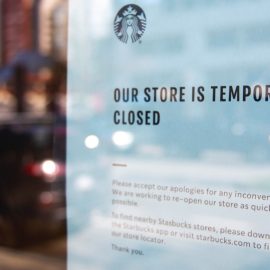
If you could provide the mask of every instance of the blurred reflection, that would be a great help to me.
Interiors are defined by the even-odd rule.
[[[90,177],[86,175],[80,175],[77,179],[76,177],[75,183],[75,187],[78,191],[82,192],[87,191],[93,190],[92,189],[94,185],[94,180]]]
[[[99,145],[99,138],[96,136],[94,135],[90,135],[86,137],[85,140],[85,146],[90,149],[94,149],[98,147]]]
[[[122,131],[118,131],[113,133],[112,138],[113,143],[120,148],[124,148],[123,149],[130,147],[133,144],[134,140],[134,135],[130,132]]]
[[[14,112],[16,107],[16,98],[10,89],[8,89],[7,85],[4,84],[0,86],[0,111],[5,114],[5,113]]]
[[[44,174],[48,175],[49,176],[55,176],[57,174],[58,168],[56,163],[52,160],[47,160],[42,163],[41,168]]]
[[[1,31],[0,62],[0,246],[7,246],[50,255],[56,259],[52,263],[50,257],[37,259],[29,258],[26,252],[20,257],[16,257],[14,252],[10,257],[16,258],[20,263],[16,265],[15,260],[9,260],[9,250],[0,259],[0,269],[65,269],[66,242],[65,237],[66,230],[65,199],[65,155],[66,71],[67,27],[67,0],[21,0],[1,0],[0,5]],[[50,253],[47,249],[54,250],[52,246],[59,247],[56,251]],[[50,239],[54,241],[49,245],[43,244]]]

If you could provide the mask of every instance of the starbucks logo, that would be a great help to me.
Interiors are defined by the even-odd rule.
[[[138,6],[133,4],[129,4],[121,8],[117,14],[114,21],[114,30],[116,35],[118,39],[124,43],[134,43],[139,40],[142,36],[145,30],[146,26],[146,17],[144,11]]]

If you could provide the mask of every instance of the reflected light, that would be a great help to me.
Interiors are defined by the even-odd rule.
[[[41,165],[41,169],[44,174],[51,176],[55,175],[57,172],[57,165],[54,161],[50,160],[45,160]]]
[[[128,148],[133,143],[134,139],[134,137],[132,133],[123,131],[118,131],[114,133],[113,132],[112,139],[113,143],[117,146],[121,148]]]
[[[93,135],[90,135],[86,137],[84,142],[86,147],[90,149],[94,149],[98,147],[99,145],[99,138],[97,136]]]
[[[92,189],[94,184],[94,180],[90,177],[85,175],[82,175],[78,177],[75,181],[75,188],[80,191],[88,191]]]

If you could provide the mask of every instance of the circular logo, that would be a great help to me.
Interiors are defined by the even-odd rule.
[[[146,17],[144,11],[138,6],[134,4],[128,4],[120,9],[117,14],[114,20],[114,30],[116,35],[118,39],[124,43],[134,43],[139,40],[142,36],[145,30],[146,26]]]

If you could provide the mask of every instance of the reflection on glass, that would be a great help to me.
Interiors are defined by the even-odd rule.
[[[113,132],[112,139],[113,143],[120,148],[127,148],[129,147],[133,144],[134,140],[134,135],[130,132],[122,131],[118,131],[114,133]]]
[[[83,192],[84,191],[89,191],[93,189],[94,184],[94,180],[90,177],[87,175],[82,175],[78,176],[75,180],[75,188],[79,191]]]
[[[95,135],[90,135],[86,137],[84,142],[86,147],[90,149],[94,149],[98,147],[100,142],[98,137]]]
[[[247,248],[245,242],[258,241],[247,236],[237,243],[227,246],[220,243],[219,239],[230,238],[225,228],[257,232],[267,232],[267,213],[257,210],[246,211],[234,207],[237,202],[239,206],[244,199],[236,194],[268,194],[270,173],[269,128],[269,102],[253,102],[252,98],[245,102],[228,101],[228,86],[263,85],[269,84],[269,2],[264,0],[257,2],[239,0],[233,1],[167,0],[135,1],[144,10],[147,18],[147,30],[141,39],[142,43],[124,44],[114,34],[113,23],[118,11],[126,4],[123,0],[92,1],[82,0],[79,5],[75,0],[71,3],[70,30],[70,62],[69,93],[70,131],[76,130],[78,136],[70,137],[68,143],[71,151],[68,155],[70,174],[68,178],[69,230],[69,269],[81,270],[90,266],[96,269],[183,269],[187,270],[202,269],[216,269],[217,265],[226,265],[226,269],[252,270],[256,269],[267,270],[269,266],[269,251]],[[113,124],[112,120],[115,110],[127,112],[132,111],[158,110],[162,118],[158,126],[143,125]],[[186,102],[145,101],[144,88],[186,87]],[[85,146],[79,147],[78,138],[84,138],[89,129],[104,143],[94,151],[86,151]],[[123,100],[116,102],[113,98],[114,89],[134,88],[138,89],[137,100]],[[224,90],[226,102],[211,102],[211,85],[225,86]],[[188,100],[192,95],[191,88],[205,86],[205,100]],[[127,21],[123,20],[123,33],[129,41],[132,34],[131,27],[135,19],[127,15]],[[263,100],[268,94],[257,87],[257,91],[249,93]],[[137,250],[138,257],[120,251],[122,246]],[[83,170],[84,177],[78,181],[74,190],[74,179],[80,179]],[[95,179],[95,185],[91,186],[91,182],[88,177]],[[213,227],[219,228],[212,235]]]
[[[58,168],[56,163],[52,160],[48,160],[44,161],[41,165],[41,168],[44,174],[49,175],[47,176],[52,176],[56,175]]]

